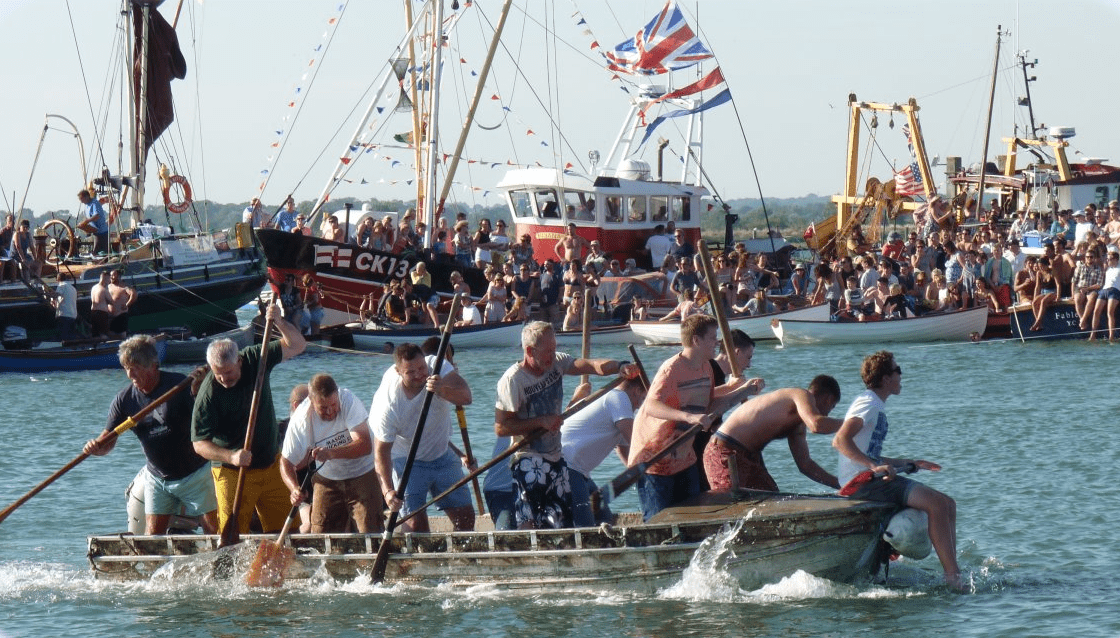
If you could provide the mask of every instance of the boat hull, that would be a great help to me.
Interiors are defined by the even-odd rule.
[[[75,345],[14,350],[0,350],[0,373],[33,373],[71,371],[82,371],[121,368],[118,356],[119,341],[106,341],[85,345]],[[157,352],[161,361],[165,360],[167,339],[160,335],[156,340]]]
[[[590,341],[593,346],[639,344],[643,343],[626,324],[618,324],[593,328],[590,334]],[[557,331],[556,336],[557,346],[561,348],[578,348],[582,346],[582,331],[575,330],[571,331]]]
[[[861,322],[802,321],[785,319],[776,321],[771,327],[773,333],[783,344],[860,343],[961,341],[976,339],[985,331],[988,313],[984,306],[949,313],[931,314],[903,319]]]
[[[755,588],[801,570],[838,581],[851,581],[872,575],[878,568],[881,557],[881,534],[896,506],[840,498],[740,491],[736,494],[708,493],[691,503],[669,509],[645,525],[552,530],[450,532],[394,535],[385,574],[385,582],[461,586],[489,585],[507,589],[545,592],[626,589],[651,593],[677,581],[699,551],[717,552],[723,565],[744,587]],[[144,579],[175,557],[215,551],[219,539],[215,536],[142,537],[113,535],[89,538],[89,561],[98,578]],[[324,569],[333,578],[349,581],[368,573],[383,537],[376,534],[292,535],[297,557],[286,575],[289,579],[310,578]],[[259,542],[273,537],[250,535],[242,538]]]
[[[225,338],[232,339],[239,350],[253,344],[255,327],[251,324],[247,325],[231,330],[202,338],[186,340],[168,339],[167,344],[167,352],[163,361],[168,364],[185,363],[202,363],[206,361],[206,351],[211,342]]]
[[[1089,330],[1081,330],[1079,319],[1072,300],[1060,300],[1048,307],[1041,323],[1041,330],[1035,331],[1029,330],[1034,322],[1034,315],[1031,306],[1026,304],[1013,308],[1010,313],[1010,330],[1012,338],[1022,340],[1053,340],[1088,339]],[[1107,338],[1107,317],[1103,313],[1098,328],[1104,327],[1103,335]]]
[[[455,328],[453,340],[456,351],[471,348],[510,348],[519,346],[523,324],[515,322],[496,324],[485,324]],[[354,347],[360,350],[379,352],[391,351],[395,347],[403,343],[413,343],[418,345],[430,337],[441,335],[441,329],[417,326],[413,327],[386,329],[351,329]]]
[[[782,312],[763,315],[732,318],[728,320],[729,328],[742,330],[756,341],[777,338],[772,335],[770,326],[772,319],[794,319],[810,321],[827,321],[829,314],[828,304],[819,304]],[[630,327],[634,334],[648,345],[680,345],[680,322],[632,321]]]

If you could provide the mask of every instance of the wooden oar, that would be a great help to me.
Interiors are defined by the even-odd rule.
[[[732,372],[732,376],[742,378],[742,370],[735,357],[734,345],[726,315],[723,296],[711,262],[711,257],[705,241],[701,239],[697,241],[697,245],[712,301],[713,308],[722,336],[723,346]]]
[[[135,426],[155,409],[191,384],[192,378],[188,376],[134,415],[130,417],[110,431],[105,431],[96,439],[99,445],[115,440],[119,435]],[[19,499],[0,512],[0,524],[16,509],[90,456],[90,453],[83,452]]]
[[[638,367],[639,377],[644,387],[644,389],[648,391],[650,387],[650,380],[646,371],[638,355],[634,344],[629,344],[628,349],[633,359],[634,364]]]
[[[426,421],[435,393],[426,389],[424,401],[402,474],[396,489],[398,496],[404,500],[408,482],[418,450]],[[390,515],[371,572],[371,582],[380,583],[384,578],[393,531],[398,524],[399,510],[393,510]],[[437,375],[442,368],[460,303],[460,296],[456,295],[453,299],[448,317],[444,327],[432,372]]]
[[[691,426],[680,435],[654,454],[647,460],[630,467],[611,480],[605,494],[601,489],[592,494],[592,501],[598,500],[601,504],[609,503],[631,486],[654,464],[672,452],[686,441],[690,441],[701,429],[702,425],[696,424]]]
[[[463,478],[407,516],[401,519],[400,523],[407,521],[472,480],[507,458],[548,431],[544,429],[538,429],[522,438],[518,443],[509,447],[501,453]],[[621,377],[616,377],[604,386],[587,397],[568,407],[561,415],[561,419],[567,419],[615,388],[625,380]]]
[[[468,469],[475,464],[475,460],[470,442],[468,433],[464,407],[460,405],[456,405],[455,411],[464,446],[464,451],[466,458]],[[482,494],[478,480],[475,478],[472,482],[478,508],[480,514],[485,510],[485,506]]]
[[[581,337],[581,358],[586,360],[590,358],[590,342],[592,318],[591,305],[591,291],[585,288],[582,294],[583,298],[582,332]],[[572,405],[581,400],[590,392],[589,375],[585,374],[581,376],[580,385],[573,394],[569,404]]]
[[[252,395],[244,445],[243,450],[251,451],[263,388],[268,373],[267,360],[269,346],[274,326],[273,321],[267,318],[266,311],[266,320],[262,342],[262,347],[253,394]],[[219,547],[226,547],[240,542],[240,534],[238,522],[247,469],[240,466],[234,494],[231,512],[220,532]]]
[[[246,576],[246,583],[253,587],[278,587],[283,583],[285,571],[293,560],[295,555],[294,548],[285,545],[295,519],[298,515],[302,501],[292,507],[285,523],[275,543],[264,541],[260,545],[248,572]],[[314,460],[310,460],[308,470],[300,486],[301,493],[306,489],[312,476],[317,470]]]

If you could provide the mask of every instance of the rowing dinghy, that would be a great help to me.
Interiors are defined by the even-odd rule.
[[[506,589],[541,591],[600,591],[620,588],[648,593],[675,583],[698,551],[718,551],[724,568],[746,588],[755,588],[801,570],[822,577],[845,582],[866,578],[876,572],[882,558],[881,536],[895,506],[833,497],[739,490],[734,493],[705,493],[681,505],[664,510],[648,523],[639,523],[633,515],[622,515],[633,522],[601,527],[552,530],[491,531],[394,534],[384,582],[460,586],[491,585]],[[157,571],[173,578],[178,565],[205,560],[207,552],[218,550],[218,535],[141,536],[116,534],[89,537],[89,560],[96,577],[127,580],[149,578]],[[347,582],[368,575],[382,538],[379,534],[297,534],[289,537],[297,555],[286,576],[287,581],[328,576]],[[244,535],[249,548],[273,535]]]

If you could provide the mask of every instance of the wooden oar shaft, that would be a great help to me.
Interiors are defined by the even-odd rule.
[[[701,259],[701,264],[708,284],[714,312],[722,335],[723,346],[732,372],[732,376],[741,378],[742,370],[736,359],[734,345],[724,307],[722,292],[712,266],[710,253],[704,240],[700,238],[697,242],[697,246]]]
[[[268,370],[267,365],[268,351],[274,326],[273,321],[269,320],[266,314],[266,322],[262,342],[260,360],[251,401],[243,451],[251,451],[253,442],[261,397]],[[220,547],[225,547],[240,542],[240,532],[238,523],[247,471],[245,466],[239,468],[230,515],[220,533]]]
[[[395,491],[401,499],[405,498],[408,483],[421,440],[426,422],[435,393],[426,389],[424,401],[406,460],[405,466]],[[371,573],[371,582],[378,583],[383,581],[387,564],[389,547],[394,530],[398,524],[399,510],[393,510],[390,514],[381,543],[379,547]],[[436,356],[433,373],[439,374],[443,365],[461,300],[460,295],[456,295],[453,299],[447,320],[445,324]]]
[[[442,493],[435,497],[407,516],[401,519],[398,523],[403,523],[437,502],[496,465],[538,438],[547,431],[543,429],[538,429],[523,437],[522,440],[511,446],[457,482]],[[567,419],[600,398],[623,382],[623,378],[616,377],[603,387],[585,398],[567,408],[561,415],[561,419]]]
[[[189,376],[169,390],[112,430],[103,432],[97,439],[97,444],[103,444],[115,440],[122,433],[133,427],[155,409],[170,399],[179,392],[190,385],[193,380]],[[0,512],[0,524],[4,521],[12,512],[90,456],[90,454],[83,451],[68,463],[19,499]]]
[[[455,411],[463,442],[467,465],[469,468],[475,464],[475,460],[469,437],[464,407],[460,405],[456,405]],[[485,509],[484,501],[478,480],[476,478],[472,480],[473,491],[475,495],[479,513],[483,512]]]
[[[695,424],[690,427],[647,460],[628,468],[610,482],[610,492],[608,496],[611,500],[630,487],[635,482],[654,464],[672,452],[678,447],[691,439],[701,428],[701,424]]]
[[[648,391],[650,387],[650,380],[646,370],[638,355],[634,344],[628,344],[628,350],[633,358],[634,364],[638,367],[639,377],[645,390]]]

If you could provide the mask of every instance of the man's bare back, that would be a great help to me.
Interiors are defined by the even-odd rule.
[[[112,297],[107,286],[99,283],[95,285],[91,288],[91,310],[100,311],[110,312],[112,305]]]
[[[733,438],[748,449],[759,453],[773,440],[787,438],[795,434],[805,435],[804,413],[820,416],[814,396],[806,390],[798,388],[784,388],[756,397],[737,408],[721,425],[719,432]],[[821,417],[821,421],[825,422],[825,433],[835,432],[843,422],[839,420]]]

